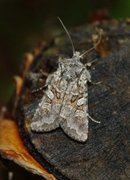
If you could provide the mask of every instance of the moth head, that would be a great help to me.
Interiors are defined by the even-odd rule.
[[[80,55],[82,54],[78,51],[74,51],[76,52],[74,53],[72,58],[71,58],[75,65],[80,66],[81,63],[82,65],[81,61],[82,63],[81,59],[85,58],[84,57]]]
[[[73,58],[78,57],[80,57],[81,54],[79,53],[81,52],[75,51],[73,55]]]

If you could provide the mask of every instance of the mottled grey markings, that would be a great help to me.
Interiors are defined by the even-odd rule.
[[[89,51],[87,51],[82,54],[79,52],[75,51],[71,38],[66,28],[60,19],[59,19],[65,30],[71,42],[73,51],[73,58],[59,58],[58,61],[59,65],[57,70],[53,73],[48,76],[46,82],[46,86],[47,88],[36,110],[32,119],[31,126],[31,130],[38,132],[48,132],[57,128],[61,127],[66,134],[72,138],[78,141],[83,142],[87,140],[88,136],[88,120],[89,118],[95,122],[100,123],[92,118],[91,117],[88,112],[88,88],[87,83],[91,81],[91,76],[88,70],[84,64],[79,60]],[[90,49],[91,50],[94,48]]]
[[[80,56],[79,52],[75,52],[74,56],[72,58],[64,59],[64,60],[59,58],[59,66],[57,70],[52,74],[48,76],[46,83],[47,89],[38,106],[34,115],[32,119],[31,126],[31,130],[38,132],[47,132],[60,127],[64,130],[65,133],[75,140],[83,142],[87,140],[88,136],[88,92],[87,81],[91,82],[91,76],[89,72],[86,68],[80,61]],[[51,102],[49,104],[48,98]]]

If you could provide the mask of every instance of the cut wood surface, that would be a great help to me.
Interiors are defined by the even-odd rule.
[[[49,173],[28,153],[27,149],[24,145],[20,136],[19,135],[18,128],[15,122],[12,121],[14,120],[6,119],[0,119],[0,154],[3,158],[14,161],[15,163],[31,172],[35,174],[37,174],[49,180],[55,180],[55,177]]]
[[[42,166],[47,168],[49,172],[55,175],[57,179],[64,180],[64,179],[77,180],[125,180],[130,179],[130,135],[129,137],[130,129],[130,24],[124,21],[120,22],[113,20],[99,24],[87,25],[73,29],[70,34],[71,34],[76,50],[81,52],[95,45],[95,40],[96,28],[102,28],[104,33],[100,43],[93,52],[89,53],[83,60],[83,63],[95,60],[90,69],[93,84],[89,85],[88,95],[89,107],[89,114],[96,120],[101,122],[99,125],[89,120],[89,127],[88,140],[84,143],[77,142],[69,138],[60,128],[48,133],[36,133],[31,131],[30,127],[30,123],[39,102],[44,94],[44,91],[34,91],[37,89],[45,85],[46,77],[47,73],[53,73],[57,68],[57,61],[59,56],[70,57],[72,56],[72,52],[70,44],[65,34],[54,37],[53,43],[46,49],[40,52],[35,59],[29,71],[25,74],[24,78],[25,78],[22,92],[21,93],[17,108],[16,118],[18,122],[22,138],[26,146],[32,155]]]

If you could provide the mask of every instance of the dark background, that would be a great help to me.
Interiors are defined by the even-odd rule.
[[[130,0],[68,0],[70,1],[64,0],[0,0],[0,105],[6,103],[9,99],[13,91],[14,86],[13,85],[12,77],[18,73],[19,69],[23,56],[24,52],[28,51],[36,45],[39,41],[50,38],[55,36],[55,26],[61,27],[56,17],[59,16],[63,21],[67,27],[70,27],[96,21],[96,18],[100,20],[110,18],[115,18],[120,19],[130,17]]]

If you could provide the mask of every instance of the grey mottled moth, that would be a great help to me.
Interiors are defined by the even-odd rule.
[[[46,84],[47,90],[43,93],[45,93],[42,98],[36,110],[32,119],[31,126],[31,130],[38,132],[48,132],[53,130],[59,127],[61,127],[64,132],[71,138],[80,142],[85,142],[88,137],[88,127],[89,119],[95,122],[99,123],[101,122],[96,121],[89,115],[88,110],[88,88],[87,83],[91,81],[91,76],[86,66],[81,63],[80,59],[84,57],[84,56],[89,50],[80,55],[80,52],[75,51],[73,43],[69,33],[63,23],[59,18],[60,21],[69,38],[72,45],[73,53],[73,58],[59,58],[58,61],[59,64],[58,69],[47,77]],[[92,50],[93,48],[89,49]]]

